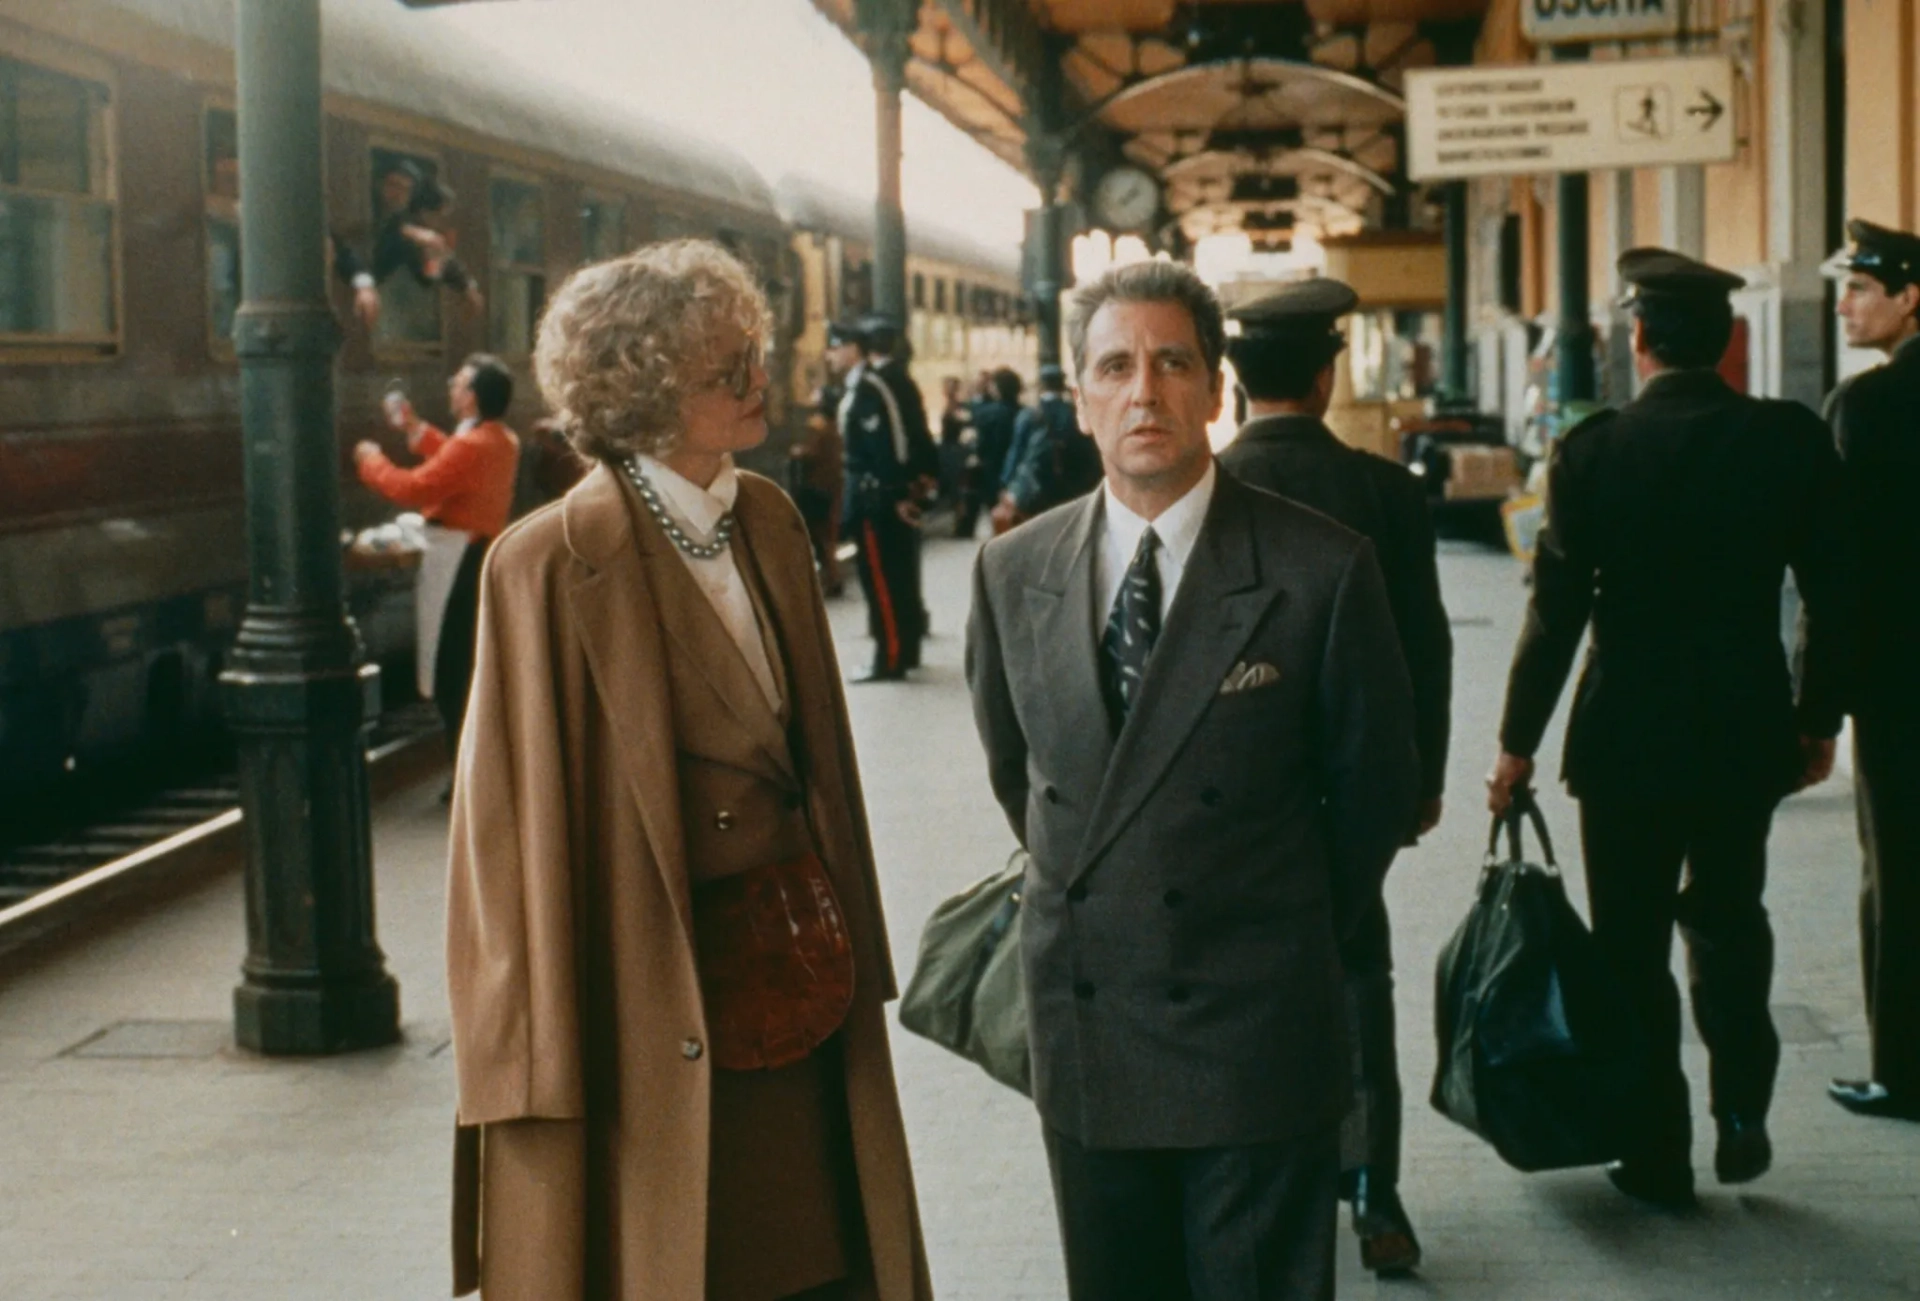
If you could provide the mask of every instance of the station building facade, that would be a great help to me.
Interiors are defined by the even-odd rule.
[[[1909,230],[1920,224],[1920,0],[1693,0],[1688,10],[1691,34],[1676,40],[1599,44],[1588,51],[1593,60],[1720,52],[1732,58],[1736,73],[1736,158],[1723,164],[1592,173],[1589,186],[1590,311],[1601,338],[1599,399],[1617,403],[1632,393],[1632,370],[1613,266],[1619,251],[1646,243],[1673,247],[1745,275],[1751,287],[1735,299],[1741,323],[1722,372],[1750,393],[1795,398],[1817,407],[1831,385],[1874,359],[1846,348],[1838,336],[1822,264],[1844,241],[1844,221],[1854,216]],[[1551,176],[1470,181],[1471,319],[1480,405],[1505,411],[1516,432],[1545,386],[1553,320],[1559,315],[1555,188]],[[1522,35],[1522,7],[1536,0],[1492,0],[1475,54],[1477,63],[1504,64],[1548,59]]]

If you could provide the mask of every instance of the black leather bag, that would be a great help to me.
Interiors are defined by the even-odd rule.
[[[1020,954],[1020,908],[1029,855],[1017,849],[1006,867],[939,905],[925,926],[911,979],[899,1003],[901,1025],[980,1066],[994,1079],[1029,1096],[1031,1091],[1027,1004]]]
[[[1439,958],[1436,986],[1436,1027],[1440,1060],[1430,1099],[1435,1109],[1488,1141],[1503,1160],[1523,1172],[1603,1164],[1620,1157],[1625,1126],[1645,1082],[1642,1031],[1619,999],[1619,986],[1565,892],[1543,818],[1529,791],[1518,793],[1506,819],[1495,819],[1476,902]],[[1545,865],[1524,860],[1521,820],[1530,818],[1540,839]],[[1510,849],[1504,862],[1495,858],[1503,824]]]

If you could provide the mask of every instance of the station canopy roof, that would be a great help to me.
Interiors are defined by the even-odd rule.
[[[1030,145],[1039,139],[1035,110],[1057,69],[1059,105],[1049,130],[1093,171],[1079,180],[1078,197],[1110,166],[1129,163],[1159,178],[1165,213],[1188,237],[1244,229],[1259,246],[1283,247],[1295,230],[1340,236],[1378,225],[1387,202],[1402,185],[1402,86],[1406,69],[1467,60],[1489,0],[844,0],[812,0],[816,7],[857,43],[868,48],[863,16],[897,2],[911,12],[907,87],[945,117],[1015,167],[1032,174]]]

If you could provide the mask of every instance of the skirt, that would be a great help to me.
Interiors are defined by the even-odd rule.
[[[742,1072],[716,1070],[713,1075],[706,1301],[782,1301],[846,1280],[865,1269],[866,1257],[838,1037],[798,1063],[774,1070]]]

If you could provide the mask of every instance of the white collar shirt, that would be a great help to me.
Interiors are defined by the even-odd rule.
[[[1156,557],[1160,577],[1162,629],[1205,520],[1217,484],[1217,468],[1211,458],[1200,481],[1150,523],[1160,542]],[[1096,641],[1103,631],[1148,521],[1118,501],[1107,484],[1102,483],[1102,522],[1094,563],[1094,590],[1096,607],[1093,613]]]
[[[725,627],[774,712],[778,714],[782,704],[763,633],[732,545],[712,559],[696,557],[673,545],[677,553]],[[642,455],[637,459],[671,519],[697,544],[711,545],[721,517],[734,508],[738,495],[740,479],[729,457],[709,488],[702,488],[651,456]]]

